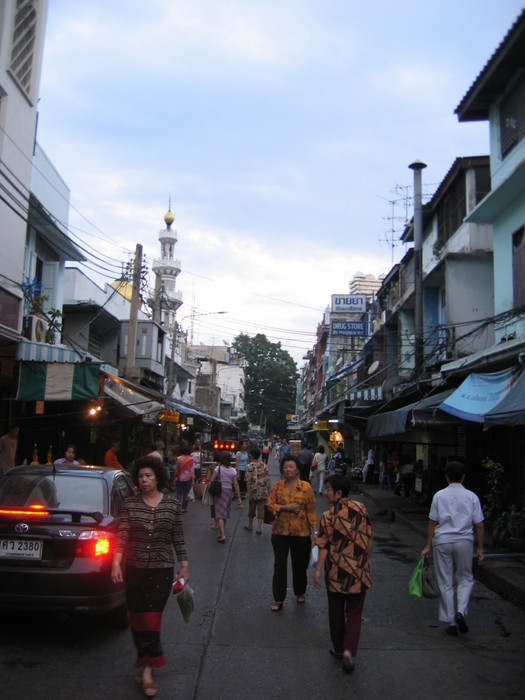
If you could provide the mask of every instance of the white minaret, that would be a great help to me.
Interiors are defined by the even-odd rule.
[[[176,290],[176,279],[181,270],[180,260],[175,259],[175,245],[177,241],[177,231],[171,228],[174,221],[174,216],[171,211],[171,201],[170,206],[164,218],[167,227],[159,232],[159,240],[161,247],[161,258],[153,261],[152,270],[156,276],[155,289],[155,297],[153,301],[154,319],[166,328],[167,332],[172,336],[175,325],[175,319],[176,311],[182,303],[182,294]]]

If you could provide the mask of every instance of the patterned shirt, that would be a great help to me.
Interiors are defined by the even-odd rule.
[[[174,548],[179,562],[187,560],[187,555],[181,519],[181,508],[179,502],[170,494],[164,493],[162,499],[156,507],[148,506],[143,500],[140,494],[127,498],[123,505],[117,537],[116,553],[121,553],[128,564],[140,568],[163,568],[172,566],[174,562]]]
[[[277,535],[308,537],[317,526],[318,522],[315,507],[315,498],[310,484],[299,479],[294,490],[290,493],[284,480],[279,480],[273,487],[268,500],[268,507],[277,515],[272,525],[272,534]],[[298,513],[281,510],[282,506],[286,506],[292,503],[299,503],[300,509]]]
[[[328,553],[325,564],[325,578],[328,591],[337,593],[350,594],[360,593],[363,587],[368,588],[372,586],[370,577],[371,565],[371,554],[373,543],[373,532],[369,517],[363,504],[346,498],[341,498],[331,509],[323,513],[316,542],[319,548],[327,549]]]
[[[270,483],[268,467],[264,463],[260,462],[250,461],[247,466],[246,471],[246,480],[247,490],[250,500],[266,500],[270,490]]]

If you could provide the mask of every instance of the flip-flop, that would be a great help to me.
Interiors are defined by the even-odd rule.
[[[223,543],[223,545],[226,541],[225,538],[218,538],[218,543]]]
[[[256,529],[256,534],[259,535],[263,534],[262,533],[261,531],[257,530]]]
[[[283,608],[283,602],[275,602],[271,607],[271,611],[274,612],[278,612],[282,610]]]
[[[305,598],[304,596],[300,596],[298,597],[297,598],[297,603],[300,604],[305,604]]]
[[[253,528],[246,526],[244,526],[244,529],[251,532]]]

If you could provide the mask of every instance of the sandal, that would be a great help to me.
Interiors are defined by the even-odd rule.
[[[305,598],[304,596],[301,596],[297,597],[297,603],[300,604],[304,604],[305,602]]]
[[[336,659],[341,660],[343,659],[343,653],[339,653],[337,652],[332,648],[330,649],[329,650],[329,654]]]
[[[244,529],[251,532],[253,528],[252,527],[244,526]]]
[[[273,612],[277,612],[282,610],[283,606],[283,602],[275,602],[271,607],[271,611]]]
[[[143,691],[145,696],[148,697],[155,697],[157,694],[157,685],[155,682],[151,681],[152,682],[144,682],[142,685]]]
[[[217,541],[219,542],[217,543],[225,543],[226,541],[225,537],[221,538],[219,537]]]

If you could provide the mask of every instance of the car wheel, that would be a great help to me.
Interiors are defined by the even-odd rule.
[[[116,628],[124,629],[128,627],[129,625],[128,613],[126,603],[110,611],[107,616],[108,621],[110,625]]]

